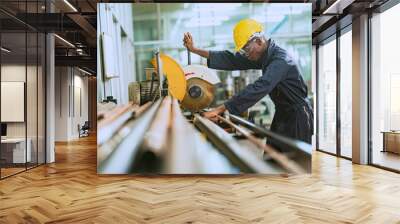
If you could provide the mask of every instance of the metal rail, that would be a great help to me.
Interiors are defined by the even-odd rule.
[[[244,136],[251,142],[261,149],[263,150],[273,159],[288,171],[292,173],[299,174],[305,173],[305,170],[293,161],[289,159],[283,154],[276,151],[275,149],[261,141],[254,136],[246,129],[242,127],[235,124],[229,120],[224,118],[224,117],[217,115],[218,119],[219,119],[229,125]]]
[[[289,157],[291,158],[301,165],[302,168],[308,172],[311,172],[311,165],[312,147],[310,144],[300,141],[291,139],[272,132],[256,125],[242,118],[235,115],[229,114],[228,116],[230,121],[245,127],[252,131],[258,135],[265,137],[277,147],[283,151],[293,154]]]

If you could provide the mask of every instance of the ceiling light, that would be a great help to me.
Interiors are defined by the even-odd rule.
[[[75,45],[74,45],[70,42],[60,36],[56,34],[53,35],[58,38],[58,39],[62,41],[66,44],[73,48],[75,48]]]
[[[12,51],[6,48],[2,47],[1,46],[1,51],[3,51],[7,53],[10,53]]]
[[[322,14],[328,14],[332,13],[335,14],[339,14],[338,9],[338,4],[343,0],[337,0],[332,4],[325,10],[324,11]],[[334,10],[334,12],[331,11]]]
[[[68,0],[64,0],[64,3],[68,5],[74,12],[78,12],[78,11]]]
[[[78,71],[79,70],[84,73],[90,76],[93,75],[91,73],[85,70],[78,67]]]

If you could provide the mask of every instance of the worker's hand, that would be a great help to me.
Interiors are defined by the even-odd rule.
[[[218,107],[213,109],[213,110],[205,112],[201,115],[204,115],[202,116],[211,120],[211,121],[216,122],[218,121],[218,119],[217,115],[219,115],[225,112],[226,110],[225,106],[224,105],[223,103],[222,105]]]
[[[195,48],[194,45],[193,39],[191,34],[189,32],[185,32],[187,33],[184,33],[183,43],[186,48],[190,51],[193,52]]]

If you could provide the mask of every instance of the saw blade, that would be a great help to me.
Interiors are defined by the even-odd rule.
[[[196,112],[201,110],[209,106],[212,102],[214,98],[214,85],[202,79],[198,78],[191,78],[187,80],[186,79],[187,83],[186,93],[184,98],[181,102],[182,107],[189,110],[193,112]]]
[[[171,95],[179,100],[181,100],[184,98],[186,86],[186,81],[184,73],[181,66],[174,59],[169,56],[164,54],[160,54],[160,58],[162,62],[162,70],[165,75],[166,75],[168,83],[168,89]],[[157,67],[156,58],[152,58],[151,62],[157,71]]]

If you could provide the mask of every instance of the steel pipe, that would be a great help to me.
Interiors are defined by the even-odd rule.
[[[99,120],[98,127],[99,131],[98,132],[97,144],[100,145],[109,140],[116,131],[128,120],[134,115],[134,111],[140,108],[136,105],[129,105],[131,104],[120,107],[118,107],[104,114],[104,118],[100,122]]]
[[[201,133],[190,124],[183,115],[177,100],[167,96],[161,105],[154,120],[144,138],[143,144],[138,153],[134,162],[134,167],[133,172],[147,173],[180,174],[204,174],[215,173],[222,174],[238,172],[223,155],[201,136]],[[163,143],[157,147],[148,147],[156,141]]]
[[[239,168],[242,172],[249,173],[261,173],[268,174],[285,172],[278,167],[275,167],[266,163],[261,159],[257,157],[254,153],[240,145],[238,143],[234,138],[216,124],[211,121],[196,114],[194,118],[194,123],[196,127],[200,129],[222,154],[224,154],[231,163]]]
[[[141,145],[143,136],[147,130],[157,111],[161,103],[161,99],[159,99],[148,108],[141,116],[134,120],[128,122],[106,143],[99,147],[99,151],[106,150],[109,148],[113,148],[112,152],[102,161],[99,161],[98,169],[98,173],[105,174],[126,174],[131,172],[139,146]]]
[[[178,102],[175,98],[172,103],[171,122],[171,131],[170,146],[167,152],[165,169],[167,173],[182,173],[180,174],[188,173],[186,174],[200,173],[201,171],[198,166],[196,158],[193,150],[196,146],[194,144],[194,138],[196,137],[193,132],[194,130],[190,130],[189,124],[183,115],[179,106]]]
[[[171,106],[172,100],[170,96],[166,96],[168,97],[163,98],[162,102],[153,121],[148,130],[144,135],[143,146],[145,150],[149,150],[158,155],[162,155],[164,147],[167,145],[168,133],[170,127],[171,117]]]

